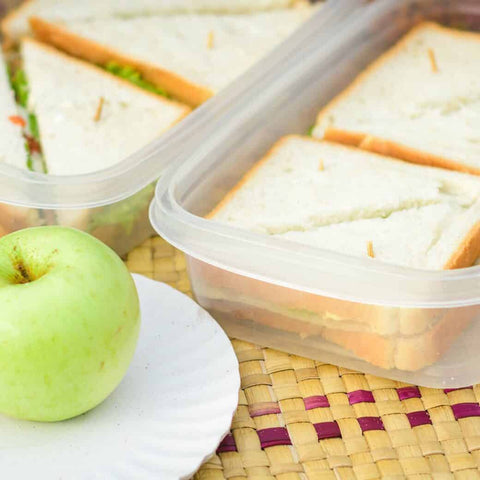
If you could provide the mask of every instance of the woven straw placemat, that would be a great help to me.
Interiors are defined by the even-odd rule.
[[[206,462],[195,476],[195,480],[297,480],[402,478],[415,479],[480,479],[480,385],[452,390],[440,390],[413,386],[356,372],[232,339],[239,362],[242,386],[239,396],[239,405],[232,422],[231,434],[226,437],[213,457]],[[126,261],[130,270],[167,283],[183,292],[191,295],[184,255],[159,238],[153,238],[130,253]]]

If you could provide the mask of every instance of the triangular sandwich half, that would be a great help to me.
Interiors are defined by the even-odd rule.
[[[97,67],[69,56],[32,39],[24,39],[21,46],[24,74],[28,89],[27,109],[30,115],[35,115],[45,172],[51,175],[80,175],[102,170],[114,165],[152,141],[190,112],[189,107],[138,87]],[[135,201],[123,203],[115,210],[114,205],[103,211],[102,223],[97,211],[83,210],[57,210],[57,221],[63,225],[70,225],[92,232],[102,224],[109,225],[125,221],[130,225],[145,209],[151,197],[139,193]]]
[[[319,113],[314,131],[315,136],[352,145],[412,162],[462,171],[480,175],[480,33],[462,31],[426,22],[417,26],[361,73],[350,86],[335,98]]]
[[[31,39],[24,39],[21,50],[24,70],[29,92],[27,109],[36,116],[46,171],[53,175],[75,175],[89,173],[107,168],[117,163],[147,144],[181,119],[191,110],[186,106],[142,89],[99,68],[68,56],[50,47]]]
[[[65,22],[57,24],[38,18],[31,18],[31,24],[37,38],[71,54],[105,67],[116,65],[132,67],[146,80],[161,88],[180,100],[192,105],[198,105],[225,87],[270,51],[310,17],[315,8],[310,6],[250,14],[231,15],[195,14],[143,17],[124,19],[102,19],[85,22]]]
[[[129,18],[137,16],[143,16],[165,14],[194,12],[227,13],[242,13],[288,7],[297,2],[293,0],[133,0],[34,0],[26,0],[21,7],[11,12],[3,21],[1,25],[3,35],[10,42],[14,42],[29,32],[28,19],[32,16],[39,16],[53,22],[74,21],[85,21],[102,18]]]
[[[224,224],[296,243],[297,248],[304,244],[339,253],[368,259],[373,269],[380,262],[428,270],[452,269],[472,266],[480,254],[480,178],[467,174],[412,164],[352,147],[305,137],[291,136],[279,141],[262,160],[256,163],[207,217]],[[203,278],[195,293],[205,307],[221,316],[230,315],[244,336],[254,324],[256,332],[265,331],[261,341],[268,342],[269,335],[281,336],[285,331],[298,335],[298,341],[308,346],[325,339],[355,353],[357,357],[384,368],[418,369],[437,360],[468,324],[478,307],[467,309],[453,318],[447,309],[401,308],[352,302],[280,287],[198,262],[195,275]],[[246,326],[253,317],[256,323]]]
[[[351,147],[301,136],[290,136],[282,139],[258,162],[246,173],[244,177],[223,199],[208,216],[214,220],[243,229],[316,245],[320,247],[353,255],[367,256],[367,237],[370,230],[376,259],[390,263],[425,269],[458,268],[472,265],[480,253],[480,242],[472,240],[471,247],[464,249],[464,241],[477,226],[480,216],[477,205],[480,201],[480,178],[467,174],[412,164]],[[420,240],[408,239],[403,230],[418,231],[424,236]],[[468,257],[460,255],[464,250]],[[424,210],[426,206],[437,207]],[[404,252],[407,245],[411,251]]]

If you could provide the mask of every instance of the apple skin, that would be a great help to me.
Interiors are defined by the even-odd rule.
[[[140,312],[138,296],[132,277],[119,257],[108,247],[90,235],[74,229],[54,226],[25,229],[0,238],[0,412],[15,418],[39,421],[59,421],[79,415],[93,408],[105,399],[122,380],[134,353],[140,326]]]

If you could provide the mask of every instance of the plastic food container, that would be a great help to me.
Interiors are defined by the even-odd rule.
[[[58,225],[71,226],[89,232],[109,245],[122,256],[154,233],[148,218],[148,209],[154,193],[154,183],[171,162],[176,160],[163,155],[164,149],[173,142],[193,137],[192,130],[198,131],[197,120],[204,118],[199,109],[145,148],[111,168],[90,174],[73,176],[58,176],[41,174],[0,164],[0,235],[28,227],[46,225]],[[180,135],[175,135],[175,141],[171,137],[176,131]]]
[[[193,140],[182,147],[186,161],[177,168],[173,168],[160,180],[150,214],[153,225],[162,236],[187,254],[190,278],[197,301],[214,315],[230,336],[364,372],[431,387],[460,387],[480,381],[480,267],[449,271],[424,271],[383,264],[256,234],[213,222],[203,218],[275,141],[286,134],[307,132],[320,108],[350,83],[357,74],[419,21],[428,19],[449,25],[476,30],[480,29],[480,5],[478,0],[378,0],[371,2],[337,0],[335,13],[337,22],[327,27],[317,18],[308,24],[296,45],[294,40],[268,64],[269,69],[259,66],[251,74],[256,83],[249,84],[242,95],[226,95],[212,102],[213,111],[201,141]]]
[[[170,129],[157,140],[113,167],[87,175],[67,176],[46,175],[17,169],[0,163],[0,235],[23,228],[44,225],[62,225],[75,227],[91,233],[115,249],[121,256],[155,233],[148,218],[148,209],[154,193],[154,183],[171,164],[183,160],[182,147],[195,139],[202,139],[202,130],[210,117],[219,114],[218,109],[209,107],[212,101],[208,101],[174,127]],[[238,95],[245,90],[245,86],[252,84],[248,71],[218,97]],[[0,0],[0,16],[20,2],[16,0]],[[331,9],[325,5],[317,15],[322,16]],[[268,68],[269,62],[268,56],[260,62]],[[297,38],[303,38],[301,30]]]

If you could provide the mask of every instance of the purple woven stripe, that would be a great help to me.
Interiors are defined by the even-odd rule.
[[[228,452],[237,451],[236,443],[232,434],[228,434],[222,441],[219,446],[217,450],[217,453],[221,453]]]
[[[421,394],[419,389],[415,386],[407,386],[409,387],[405,387],[397,388],[397,391],[399,399],[402,400],[413,398],[421,398]]]
[[[382,421],[381,418],[377,417],[361,417],[357,419],[360,426],[363,432],[373,430],[384,430],[384,426]]]
[[[291,441],[287,429],[284,427],[277,427],[273,428],[269,428],[265,429],[257,430],[258,437],[259,437],[262,448],[280,445],[291,445]]]
[[[340,429],[336,421],[332,421],[334,422],[329,422],[317,423],[313,425],[316,431],[319,440],[331,438],[337,438],[341,437]]]
[[[468,386],[464,387],[454,388],[448,389],[444,389],[444,393],[448,393],[454,391],[468,389],[473,389],[473,386]]]
[[[371,391],[363,390],[356,390],[358,391],[353,391],[347,394],[349,401],[350,404],[353,405],[359,403],[365,402],[370,403],[374,403],[375,401],[373,395]]]
[[[432,423],[429,416],[428,412],[424,411],[417,411],[415,412],[407,413],[407,417],[410,423],[411,427],[414,427],[422,425],[430,424]]]
[[[307,410],[309,410],[317,408],[329,407],[330,405],[328,400],[326,396],[320,395],[316,396],[313,396],[304,398],[304,403],[306,411]]]
[[[451,406],[454,415],[456,420],[463,418],[480,416],[480,405],[477,403],[462,403],[460,404],[456,404]]]

